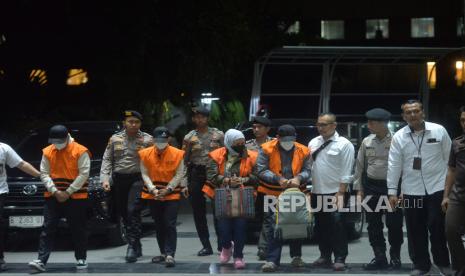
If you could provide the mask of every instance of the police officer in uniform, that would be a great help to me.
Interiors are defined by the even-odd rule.
[[[256,151],[258,152],[261,147],[261,145],[274,139],[268,136],[269,131],[272,124],[271,120],[265,117],[261,116],[256,116],[251,120],[253,133],[255,138],[247,141],[246,146],[248,150]],[[266,234],[268,229],[273,226],[265,223],[265,220],[263,220],[262,229],[260,233],[258,244],[258,250],[257,255],[260,260],[266,260],[267,241]],[[263,214],[264,196],[263,192],[258,194],[256,202],[256,206],[257,214]]]
[[[205,256],[212,255],[213,251],[209,239],[209,234],[206,216],[206,200],[202,191],[203,186],[206,181],[206,166],[209,160],[208,153],[224,145],[224,133],[218,129],[209,127],[208,124],[209,110],[203,107],[198,107],[193,109],[193,113],[192,120],[196,127],[195,129],[191,131],[184,137],[182,149],[185,151],[185,161],[187,169],[187,176],[189,197],[193,210],[194,220],[196,228],[198,234],[203,248],[198,252],[198,256]],[[218,250],[222,250],[218,244]],[[215,222],[215,232],[217,229]]]
[[[45,199],[43,228],[39,240],[38,259],[30,262],[28,266],[38,272],[44,272],[48,260],[53,247],[56,232],[60,218],[65,217],[70,227],[76,261],[76,269],[87,269],[87,214],[88,206],[87,204],[88,194],[87,190],[89,173],[91,164],[90,159],[91,154],[87,148],[77,143],[70,135],[66,127],[62,125],[57,125],[50,128],[49,139],[50,145],[43,149],[43,153],[40,168],[40,174],[41,180],[46,188],[44,195]]]
[[[141,176],[140,165],[140,159],[137,151],[153,145],[153,141],[152,136],[140,130],[142,120],[142,116],[139,112],[130,110],[124,112],[124,130],[113,135],[110,139],[102,159],[100,177],[103,187],[107,191],[112,190],[113,202],[117,220],[122,217],[126,230],[128,242],[128,247],[126,257],[126,262],[136,262],[138,257],[142,256],[142,250],[140,241],[141,231],[140,214],[139,209],[142,207],[139,200],[143,184]],[[110,179],[112,179],[112,184],[110,187]]]
[[[268,134],[270,130],[270,128],[272,124],[271,120],[265,117],[259,116],[254,116],[251,122],[252,124],[253,135],[254,133],[255,138],[247,141],[246,144],[247,149],[250,150],[256,151],[258,152],[262,144],[272,140],[273,138],[269,137]]]
[[[368,128],[372,134],[371,134],[364,139],[359,149],[357,157],[354,178],[354,189],[358,191],[358,195],[361,197],[368,195],[373,196],[367,203],[370,208],[374,211],[381,196],[387,197],[387,184],[386,180],[388,167],[388,158],[392,135],[387,125],[389,121],[391,114],[387,111],[381,108],[370,109],[365,115],[368,121]],[[375,258],[363,268],[367,270],[386,269],[388,265],[386,254],[386,245],[383,230],[382,216],[386,214],[386,224],[388,231],[388,238],[390,246],[390,263],[391,267],[397,269],[401,267],[400,252],[403,241],[403,233],[402,229],[403,219],[402,209],[397,208],[392,212],[367,212],[366,216],[368,224],[368,230],[369,240],[374,252]]]

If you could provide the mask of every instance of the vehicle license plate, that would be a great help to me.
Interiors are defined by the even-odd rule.
[[[9,223],[10,227],[29,228],[35,228],[43,226],[44,218],[43,216],[10,216],[9,219]]]

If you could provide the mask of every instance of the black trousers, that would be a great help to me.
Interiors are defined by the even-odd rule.
[[[314,213],[315,219],[315,233],[317,236],[321,257],[331,260],[332,254],[334,253],[335,262],[344,262],[348,254],[348,247],[347,234],[345,224],[345,218],[344,213],[335,211],[333,212],[324,212],[321,210]],[[335,194],[311,194],[311,205],[315,210],[317,207],[317,200],[322,202],[322,196],[330,196]]]
[[[131,245],[139,245],[142,229],[140,214],[143,201],[139,199],[142,190],[143,184],[140,173],[132,174],[122,174],[114,173],[112,177],[113,181],[112,190],[112,200],[115,220],[117,220],[121,217],[125,226],[128,242]]]
[[[275,264],[279,266],[280,264],[283,241],[280,239],[275,238],[274,231],[275,233],[276,217],[275,213],[271,210],[267,210],[267,211],[264,215],[264,219],[266,224],[272,226],[266,229],[267,233],[265,234],[268,240],[267,257],[267,261]],[[289,240],[290,256],[291,258],[296,257],[302,257],[302,240]]]
[[[269,233],[273,231],[273,224],[270,224],[270,222],[273,223],[273,221],[267,220],[265,219],[264,208],[264,200],[265,194],[259,192],[257,197],[256,204],[256,218],[261,221],[262,221],[262,226],[259,237],[258,244],[258,249],[261,249],[266,251],[268,247],[268,242],[270,239],[267,235],[267,233]]]
[[[8,221],[6,221],[3,217],[3,213],[4,205],[7,195],[7,193],[3,193],[5,194],[0,194],[0,259],[4,259],[5,241],[6,243],[7,234],[7,230],[8,224],[7,226]]]
[[[38,258],[41,261],[46,264],[53,249],[54,245],[55,236],[60,218],[65,217],[71,232],[72,240],[74,245],[75,259],[86,259],[87,245],[87,221],[88,201],[85,199],[69,199],[63,203],[59,203],[53,196],[45,200],[44,213],[44,223],[39,241]]]
[[[465,203],[451,200],[448,207],[446,214],[446,235],[451,256],[452,265],[453,269],[458,271],[462,270],[465,274],[465,249],[464,244],[462,239],[462,235],[465,234]]]
[[[386,251],[386,242],[384,236],[383,229],[384,227],[382,219],[383,215],[385,216],[385,220],[388,231],[388,239],[390,246],[391,250],[395,253],[399,254],[401,246],[403,243],[403,214],[402,209],[398,208],[393,212],[388,212],[384,210],[378,212],[367,212],[366,215],[368,226],[367,228],[370,244],[374,249],[377,248],[383,251]],[[386,195],[370,195],[372,196],[370,200],[368,200],[367,205],[374,211],[380,199],[380,196],[388,196]]]
[[[177,241],[177,232],[176,227],[179,204],[178,200],[163,201],[155,200],[149,200],[149,205],[152,217],[155,223],[156,235],[157,241],[161,255],[170,256],[174,257],[175,256]]]
[[[206,181],[206,171],[205,166],[190,165],[188,169],[188,182],[189,198],[193,211],[194,221],[197,232],[202,245],[205,248],[212,248],[209,239],[209,233],[207,220],[206,213],[207,212],[206,205],[206,199],[203,192],[202,193],[202,188]],[[218,238],[218,223],[216,218],[214,218],[214,224],[215,232]],[[221,250],[221,247],[218,240],[217,249]],[[214,202],[212,202],[212,207],[214,211]]]
[[[409,254],[415,268],[425,271],[429,271],[431,267],[431,262],[429,252],[428,236],[431,244],[431,251],[434,263],[438,266],[449,266],[450,262],[445,233],[445,215],[442,211],[441,204],[443,197],[443,190],[430,195],[420,196],[404,195],[404,209],[406,221],[409,249]]]

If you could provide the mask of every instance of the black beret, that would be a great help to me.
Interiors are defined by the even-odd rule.
[[[193,115],[199,114],[207,117],[209,116],[210,112],[207,108],[200,106],[198,107],[196,107],[192,109]]]
[[[375,108],[366,112],[365,115],[368,120],[381,121],[389,121],[391,116],[391,113],[388,111],[384,109],[380,108]]]
[[[67,128],[63,125],[56,125],[52,127],[51,126],[49,133],[49,143],[52,143],[56,142],[60,143],[67,138],[69,133]]]
[[[135,117],[140,120],[142,121],[143,117],[142,117],[141,113],[138,112],[133,110],[127,110],[125,111],[124,112],[124,117],[125,119],[129,117]]]
[[[296,135],[296,131],[294,127],[294,126],[287,124],[279,127],[277,133],[280,137],[293,136],[295,137]]]
[[[272,123],[271,120],[265,117],[261,116],[254,116],[251,122],[254,124],[260,124],[267,127],[271,126]]]

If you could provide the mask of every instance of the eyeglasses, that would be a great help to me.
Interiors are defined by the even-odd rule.
[[[334,122],[330,122],[332,123],[318,123],[317,122],[316,127],[320,127],[323,128],[328,126],[332,124],[334,124]]]

